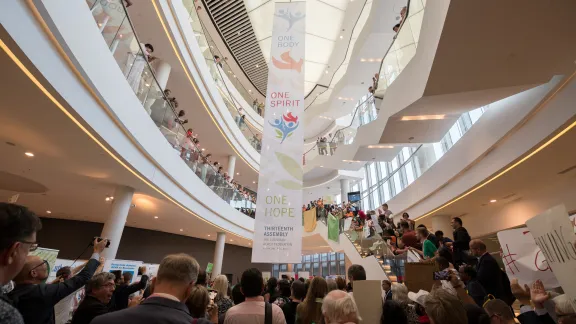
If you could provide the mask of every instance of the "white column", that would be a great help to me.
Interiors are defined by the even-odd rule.
[[[160,87],[159,91],[164,91],[166,87],[170,74],[171,70],[171,66],[166,62],[162,60],[158,60],[154,62],[154,70],[156,78]],[[162,96],[162,93],[149,93],[146,99],[145,106],[146,111],[151,115],[151,108],[156,100],[161,100]],[[152,86],[153,90],[156,87]]]
[[[444,237],[452,238],[453,234],[453,230],[450,224],[451,218],[451,216],[447,215],[438,215],[432,217],[432,229],[434,232],[439,230],[443,232],[444,233]]]
[[[104,225],[101,236],[110,239],[110,244],[109,248],[106,248],[102,254],[108,261],[116,258],[116,256],[129,210],[131,205],[134,192],[133,188],[122,186],[118,186],[115,191],[113,203],[112,204],[110,214]]]
[[[212,279],[215,279],[215,277],[221,274],[221,270],[222,266],[224,252],[225,242],[226,237],[224,232],[218,232],[217,235],[214,253],[213,262],[213,268],[211,276]]]
[[[341,202],[348,201],[348,194],[350,190],[350,183],[349,179],[340,179],[341,193]]]
[[[228,175],[232,178],[235,178],[235,168],[236,156],[232,155],[230,155],[228,161],[228,172],[227,170]]]

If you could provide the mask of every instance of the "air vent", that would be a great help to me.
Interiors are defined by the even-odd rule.
[[[513,193],[511,194],[510,194],[501,198],[502,200],[510,198],[516,195],[517,194]]]
[[[264,96],[266,95],[268,76],[268,67],[259,45],[252,27],[250,19],[243,0],[230,0],[226,1],[218,0],[203,0],[205,6],[213,23],[235,60],[253,85]]]
[[[576,169],[576,165],[574,165],[562,171],[558,172],[559,175],[563,175],[575,169]]]

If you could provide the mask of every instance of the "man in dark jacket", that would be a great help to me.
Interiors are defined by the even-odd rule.
[[[156,277],[151,280],[154,287],[154,291],[152,295],[139,305],[119,311],[113,312],[96,317],[92,320],[91,324],[117,324],[140,323],[157,323],[190,324],[193,320],[188,309],[184,303],[183,303],[189,296],[198,276],[199,266],[195,259],[185,254],[179,254],[175,255],[169,255],[164,258],[159,266],[158,272]]]
[[[453,234],[454,242],[452,243],[453,247],[453,256],[454,264],[458,266],[462,264],[467,262],[469,254],[469,245],[471,238],[467,231],[462,225],[462,220],[458,217],[454,217],[451,221],[451,225],[454,230]]]
[[[47,262],[36,256],[28,256],[26,263],[21,271],[14,280],[16,284],[14,290],[9,293],[10,298],[14,301],[16,307],[22,315],[26,324],[53,324],[55,320],[54,307],[58,302],[85,285],[88,280],[92,277],[100,264],[99,259],[99,255],[104,249],[107,243],[106,239],[99,241],[94,240],[94,253],[82,271],[75,276],[62,282],[51,284],[42,283],[48,278],[49,274]]]
[[[487,294],[483,286],[478,282],[477,277],[477,272],[473,267],[469,266],[462,265],[459,269],[460,278],[464,283],[466,287],[466,290],[469,296],[475,301],[478,306],[483,307],[484,301]]]
[[[291,294],[290,301],[282,306],[282,308],[287,324],[295,324],[296,310],[298,305],[303,301],[306,296],[306,292],[305,283],[295,279],[291,286]]]
[[[0,203],[0,288],[8,284],[21,270],[25,265],[28,253],[37,249],[38,245],[36,242],[36,232],[40,230],[42,226],[39,218],[25,207],[13,204],[5,203]],[[18,311],[12,304],[12,300],[2,290],[0,293],[0,322],[3,324],[20,324],[24,323],[21,315]]]
[[[503,299],[505,290],[502,284],[503,282],[501,277],[503,274],[497,262],[487,251],[486,245],[481,240],[475,239],[470,242],[470,250],[472,255],[479,258],[478,263],[476,268],[477,272],[477,280],[484,288],[487,294],[491,294],[498,299]]]
[[[129,296],[137,291],[145,289],[149,278],[146,273],[146,266],[140,266],[139,271],[142,275],[141,280],[137,282],[130,285],[132,278],[132,272],[126,272],[122,275],[124,280],[121,284],[116,287],[112,300],[111,306],[113,310],[121,310],[127,308],[129,300]]]
[[[115,275],[108,272],[102,272],[91,278],[86,285],[86,295],[75,312],[72,319],[72,324],[88,324],[96,317],[108,313],[110,310],[108,306],[115,289]]]

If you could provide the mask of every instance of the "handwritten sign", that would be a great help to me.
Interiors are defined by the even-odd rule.
[[[528,220],[526,223],[536,243],[544,255],[548,264],[565,292],[570,298],[573,308],[576,309],[576,283],[573,278],[576,267],[576,249],[574,245],[576,238],[572,224],[568,218],[568,214],[564,205],[560,205],[552,208],[537,216]]]

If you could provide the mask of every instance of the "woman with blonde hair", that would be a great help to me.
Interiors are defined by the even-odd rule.
[[[326,280],[321,277],[315,277],[311,282],[311,283],[304,301],[297,306],[296,313],[296,324],[305,324],[320,323],[322,316],[322,301],[328,292],[328,286]]]
[[[214,303],[218,306],[218,311],[219,317],[223,317],[226,312],[233,306],[233,302],[228,295],[228,285],[229,285],[227,277],[224,275],[218,275],[215,279],[212,288],[218,293],[214,299]]]

